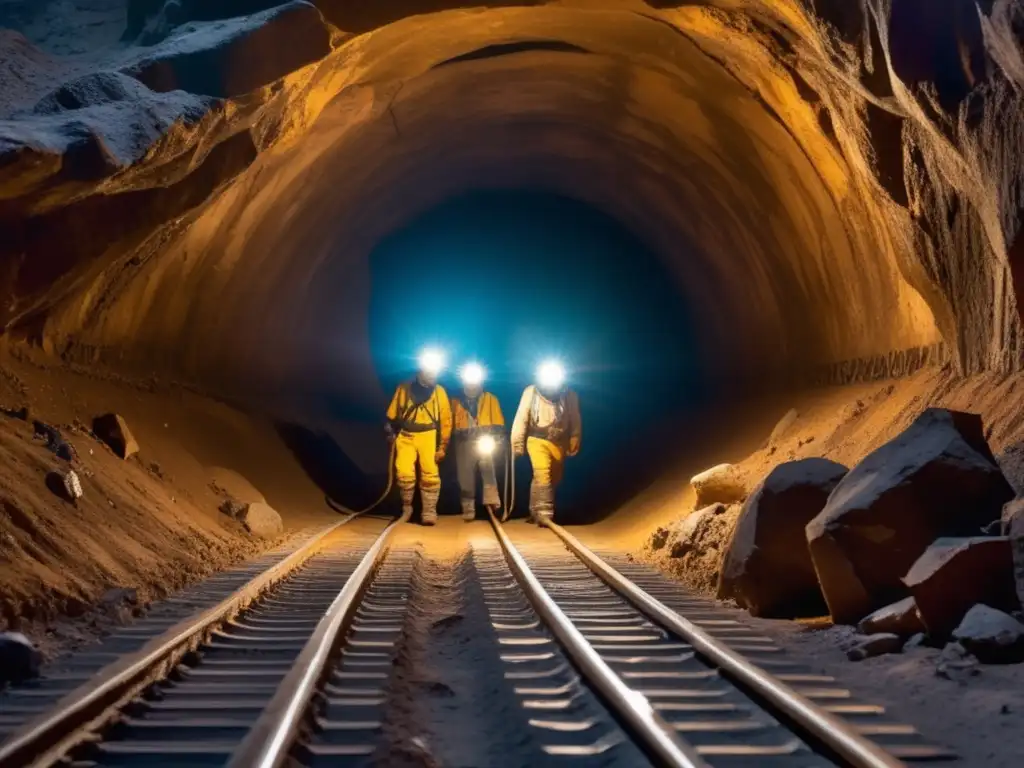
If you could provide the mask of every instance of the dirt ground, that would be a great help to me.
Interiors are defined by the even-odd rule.
[[[193,393],[148,382],[135,384],[66,366],[35,362],[6,353],[0,359],[0,408],[0,475],[0,628],[17,628],[42,641],[57,617],[84,617],[110,588],[135,588],[141,606],[279,543],[256,539],[218,509],[227,494],[242,501],[265,500],[282,514],[286,534],[337,518],[277,436],[272,426]],[[113,410],[124,417],[141,448],[137,455],[124,461],[88,432],[94,417]],[[69,462],[59,457],[34,433],[35,420],[57,428],[74,449],[76,458]],[[79,475],[84,496],[74,505],[60,495],[59,476],[72,467]],[[27,420],[12,414],[28,408]]]

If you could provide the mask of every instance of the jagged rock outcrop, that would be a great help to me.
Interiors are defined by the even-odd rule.
[[[0,74],[0,93],[14,94],[0,134],[0,223],[8,235],[0,247],[0,318],[5,326],[68,355],[184,368],[189,375],[262,381],[264,390],[320,377],[346,381],[348,400],[375,408],[382,395],[370,378],[341,376],[369,361],[359,300],[368,248],[415,213],[478,182],[555,187],[609,210],[663,251],[705,331],[696,353],[723,382],[736,374],[764,379],[852,360],[886,359],[945,343],[954,364],[968,368],[1015,365],[1022,336],[1016,307],[1019,153],[1020,80],[1024,76],[1010,1],[998,0],[978,11],[961,3],[922,39],[901,3],[890,16],[888,3],[780,0],[678,6],[607,2],[459,10],[455,1],[430,4],[248,1],[132,0],[123,39],[143,43],[94,58],[103,78],[94,79],[7,33],[4,57],[23,74],[16,88]],[[327,325],[357,340],[344,351],[288,341]],[[138,77],[147,90],[114,80],[127,72]],[[55,92],[93,94],[77,105]],[[674,258],[683,242],[694,245],[688,258]],[[770,164],[754,148],[773,146]],[[634,177],[628,192],[613,178]]]
[[[778,465],[755,489],[744,504],[723,561],[718,590],[719,598],[732,599],[756,616],[788,617],[821,613],[825,606],[807,545],[805,530],[808,523],[821,512],[830,494],[848,470],[842,465],[826,459],[810,458]]]
[[[122,47],[109,46],[82,63],[59,60],[25,38],[39,13],[25,2],[0,23],[0,97],[0,326],[64,356],[170,369],[223,386],[243,381],[254,396],[312,380],[339,381],[352,408],[378,409],[384,395],[372,375],[350,375],[372,365],[364,316],[368,252],[379,240],[428,207],[478,185],[553,188],[603,208],[643,235],[664,257],[704,333],[693,353],[717,382],[754,380],[756,385],[811,371],[846,379],[907,370],[938,349],[962,370],[1019,367],[1024,259],[1018,191],[1024,178],[1020,5],[1012,0],[955,1],[922,32],[919,1],[769,0],[683,4],[607,0],[585,3],[456,3],[131,0]],[[316,331],[325,327],[352,341],[340,351]]]
[[[821,513],[807,525],[806,534],[818,579],[834,620],[838,623],[855,623],[872,611],[907,595],[902,578],[935,538],[943,536],[970,536],[998,515],[1003,504],[1013,497],[1013,491],[997,466],[984,437],[981,419],[977,415],[934,408],[926,410],[901,434],[864,458],[839,482]]]

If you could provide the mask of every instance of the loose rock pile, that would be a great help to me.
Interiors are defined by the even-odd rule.
[[[850,659],[858,660],[924,643],[944,649],[937,672],[952,679],[975,673],[977,664],[1024,662],[1024,625],[1018,620],[1024,595],[1024,499],[1016,499],[986,441],[979,415],[934,408],[924,411],[906,430],[850,468],[817,457],[777,465],[742,501],[721,562],[716,593],[758,616],[789,618],[830,613],[834,623],[857,626],[846,652]],[[721,504],[703,509],[652,536],[651,548],[677,548],[671,556],[685,556],[710,518],[727,508]],[[699,501],[714,498],[736,502],[743,480],[731,465],[721,465],[693,478]]]

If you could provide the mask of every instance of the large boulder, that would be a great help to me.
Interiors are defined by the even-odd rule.
[[[881,633],[895,634],[903,638],[908,638],[923,632],[926,628],[917,607],[915,599],[911,596],[892,604],[879,609],[870,614],[858,623],[858,631],[866,635]]]
[[[17,632],[2,632],[0,636],[0,683],[19,682],[38,676],[42,660],[42,655],[28,639],[25,635]]]
[[[722,555],[731,539],[736,520],[740,512],[740,505],[715,504],[696,511],[665,528],[660,529],[651,536],[650,548],[664,558],[664,566],[690,588],[703,594],[713,594],[717,587],[722,561]]]
[[[1009,539],[1004,537],[938,538],[915,562],[903,580],[912,593],[920,615],[930,635],[934,637],[947,637],[960,622],[971,606],[981,603],[1004,610],[1016,610],[1019,606],[1014,588],[1012,560]]]
[[[1024,624],[1003,612],[979,603],[971,608],[953,632],[954,639],[965,649],[980,661],[987,663],[1016,663],[1024,661]]]
[[[905,431],[867,456],[839,482],[821,513],[808,524],[806,531],[812,560],[834,622],[852,624],[874,610],[906,596],[907,590],[901,579],[933,540],[945,536],[970,536],[999,515],[1000,508],[1014,495],[986,443],[979,415],[932,408],[923,412]]]
[[[236,517],[252,535],[261,538],[269,539],[280,535],[283,531],[283,523],[279,514],[271,507],[265,503],[255,502],[246,505]]]
[[[121,416],[114,413],[108,413],[94,419],[92,428],[95,435],[112,449],[121,458],[126,459],[138,452],[139,447],[126,422]]]
[[[809,458],[779,465],[757,486],[744,504],[723,561],[717,595],[724,599],[730,598],[756,616],[789,617],[819,613],[826,609],[807,546],[805,527],[823,508],[830,494],[848,470],[844,465],[821,458]]]
[[[744,501],[749,493],[741,470],[733,464],[719,464],[692,477],[691,483],[696,495],[696,508],[701,509],[716,503],[729,504],[738,503]]]

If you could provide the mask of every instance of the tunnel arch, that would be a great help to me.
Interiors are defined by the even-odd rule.
[[[766,379],[800,368],[932,343],[940,339],[935,317],[949,317],[941,296],[899,251],[909,247],[892,221],[900,212],[824,134],[814,113],[799,101],[795,85],[775,71],[774,103],[736,78],[712,47],[641,13],[550,7],[439,13],[426,28],[407,18],[341,46],[321,62],[285,78],[281,87],[241,123],[262,150],[252,164],[204,207],[162,236],[153,257],[113,276],[105,270],[61,312],[51,315],[45,332],[57,348],[71,341],[101,358],[107,349],[229,385],[240,381],[266,396],[332,381],[350,403],[378,406],[384,397],[369,368],[365,337],[366,256],[381,237],[442,200],[471,188],[537,187],[580,198],[620,219],[667,259],[677,274],[680,294],[704,319],[700,353],[721,380]],[[558,39],[563,50],[527,50],[452,62],[489,46]],[[739,54],[766,57],[734,39]],[[338,331],[324,339],[324,326]]]

